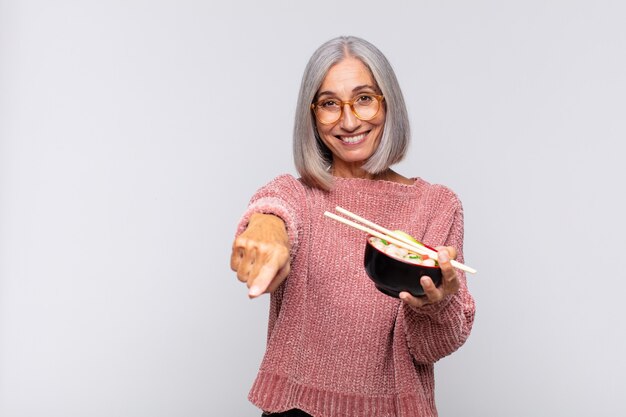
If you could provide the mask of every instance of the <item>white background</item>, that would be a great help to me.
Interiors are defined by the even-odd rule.
[[[413,141],[409,157],[397,168],[403,174],[450,185],[463,200],[466,218],[466,262],[480,271],[468,282],[478,307],[474,330],[465,347],[437,364],[437,401],[441,416],[626,416],[626,347],[624,293],[624,142],[626,138],[626,7],[622,1],[316,1],[234,1],[227,4],[202,1],[84,1],[0,0],[0,417],[167,416],[257,416],[261,413],[246,399],[264,351],[268,297],[250,301],[229,267],[229,250],[237,221],[254,190],[281,172],[294,173],[291,155],[293,113],[301,75],[310,54],[323,42],[342,33],[361,36],[380,47],[395,68],[411,114]]]

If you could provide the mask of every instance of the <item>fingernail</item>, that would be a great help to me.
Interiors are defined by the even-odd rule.
[[[249,290],[249,296],[254,297],[255,297],[261,294],[260,288],[256,286],[251,286]]]
[[[449,259],[448,253],[446,251],[442,251],[438,253],[438,258],[440,262],[447,262]]]

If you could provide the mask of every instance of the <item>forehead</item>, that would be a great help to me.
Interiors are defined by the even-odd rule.
[[[376,83],[370,71],[364,63],[357,58],[349,57],[332,66],[327,73],[318,91],[323,92],[328,91],[338,93],[351,91],[355,88],[365,86],[375,87]]]

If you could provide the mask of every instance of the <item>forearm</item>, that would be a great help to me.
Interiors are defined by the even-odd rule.
[[[474,300],[468,290],[465,273],[456,269],[456,279],[458,279],[458,290],[446,296],[440,301],[421,307],[413,307],[406,304],[402,306],[401,316],[403,321],[408,345],[416,361],[422,363],[432,363],[457,350],[466,340],[470,333],[473,323],[475,311],[475,305]],[[445,216],[446,210],[438,211],[439,216],[433,220],[433,227],[427,231],[426,235],[427,240],[441,246],[451,247],[456,250],[456,260],[464,264],[463,245],[463,211],[460,203],[456,198],[446,207],[451,207],[455,210],[448,210]]]
[[[452,353],[462,346],[468,337],[473,324],[475,311],[474,300],[463,285],[462,290],[455,294],[447,297],[439,303],[418,308],[413,308],[405,304],[401,306],[400,318],[403,322],[406,338],[410,351],[417,363],[432,363]]]

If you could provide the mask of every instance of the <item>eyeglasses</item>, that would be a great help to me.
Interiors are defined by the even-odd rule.
[[[322,124],[332,124],[337,122],[342,116],[345,105],[349,105],[351,110],[356,117],[361,120],[366,121],[373,119],[379,112],[381,103],[384,99],[384,95],[366,94],[361,94],[349,101],[343,101],[335,99],[323,99],[310,105],[318,121]]]

